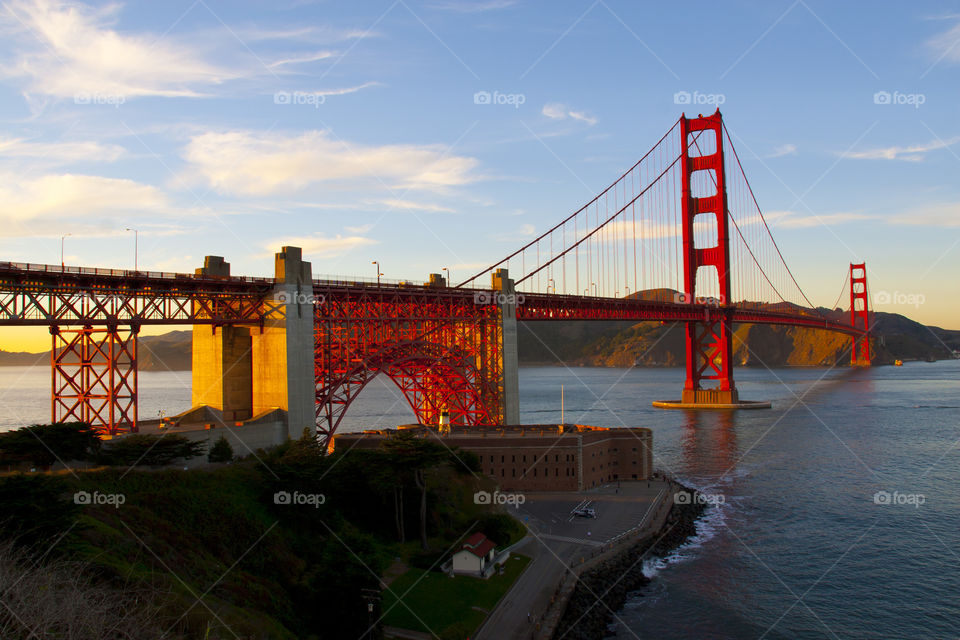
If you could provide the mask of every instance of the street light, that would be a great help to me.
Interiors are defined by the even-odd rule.
[[[593,286],[594,290],[594,296],[597,296],[597,286],[595,282],[590,285]]]
[[[64,254],[64,241],[65,237],[73,235],[68,233],[61,236],[61,266],[62,270],[65,269]]]
[[[134,272],[138,271],[138,230],[131,228],[126,228],[125,231],[133,231],[135,235],[135,267]]]
[[[550,278],[549,280],[548,278],[548,285],[547,290],[549,294],[551,288],[553,289],[553,293],[556,293],[555,288],[555,284],[554,279]]]
[[[380,285],[380,278],[383,274],[380,270],[380,263],[377,261],[372,261],[372,263],[370,264],[376,265],[376,272],[377,282],[378,288]]]
[[[441,271],[445,271],[447,274],[447,284],[448,286],[452,286],[452,279],[449,268],[445,267],[441,269]]]

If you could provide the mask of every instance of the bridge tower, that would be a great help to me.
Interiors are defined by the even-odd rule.
[[[855,328],[862,329],[863,333],[854,335],[851,356],[851,366],[871,366],[871,360],[869,338],[869,325],[868,300],[865,263],[854,264],[850,263],[850,303],[851,323]]]
[[[729,242],[721,115],[718,109],[714,115],[689,119],[682,115],[680,122],[682,157],[681,161],[682,207],[682,245],[685,302],[693,304],[701,299],[697,290],[697,277],[713,277],[714,270],[718,281],[721,306],[729,304],[731,292]],[[739,399],[732,372],[732,323],[727,310],[704,305],[703,321],[686,322],[686,379],[681,400],[685,404],[737,404]],[[711,246],[697,247],[694,238],[694,224],[707,220],[707,227],[716,229],[716,243]],[[708,185],[714,187],[713,193],[694,194],[694,182],[701,187]]]
[[[733,308],[729,306],[731,301],[729,222],[725,181],[722,118],[718,109],[713,115],[680,119],[681,151],[681,210],[683,273],[683,303],[700,305],[702,319],[686,321],[685,327],[686,359],[686,378],[680,401],[654,401],[653,406],[661,408],[720,409],[770,408],[770,402],[740,401],[733,377]],[[711,276],[717,279],[719,299],[698,293],[698,275],[702,280]],[[693,229],[701,223],[706,228],[716,230],[716,239],[708,238],[704,246],[697,246]]]

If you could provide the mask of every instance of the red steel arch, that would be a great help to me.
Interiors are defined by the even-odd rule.
[[[386,375],[398,386],[421,424],[437,424],[442,411],[448,412],[452,424],[466,425],[487,424],[492,420],[496,407],[492,411],[479,391],[481,374],[475,364],[476,359],[473,355],[446,345],[421,341],[407,341],[384,346],[383,350],[369,354],[357,363],[354,368],[339,380],[327,381],[318,392],[318,432],[324,440],[332,437],[350,406],[366,385],[379,375]]]
[[[318,281],[314,283],[315,307],[315,372],[317,429],[322,439],[330,440],[350,405],[362,389],[377,375],[385,374],[397,384],[420,421],[425,424],[438,424],[441,411],[448,410],[452,425],[501,424],[504,412],[502,332],[500,310],[490,296],[478,297],[469,292],[445,287],[406,284]]]

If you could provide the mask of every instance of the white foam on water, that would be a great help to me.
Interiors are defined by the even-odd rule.
[[[666,556],[646,559],[643,564],[643,572],[646,577],[653,578],[670,565],[687,561],[695,557],[700,549],[723,529],[731,511],[740,507],[743,496],[725,497],[724,503],[708,505],[703,513],[695,522],[695,534],[687,539],[683,544],[669,552]],[[751,473],[748,469],[736,469],[715,485],[704,485],[684,479],[678,480],[683,484],[706,494],[717,494],[717,484],[729,485],[737,478],[745,477]]]

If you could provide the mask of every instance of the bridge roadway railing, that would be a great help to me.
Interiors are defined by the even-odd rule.
[[[275,283],[273,278],[230,277],[220,278],[187,274],[5,262],[0,262],[0,325],[68,326],[126,324],[239,324],[260,322],[279,307],[270,303],[268,296]]]
[[[238,324],[258,322],[274,311],[267,298],[275,278],[234,276],[216,277],[170,272],[143,271],[0,261],[0,325],[102,324],[111,322],[149,324]],[[607,320],[700,321],[722,312],[731,313],[733,322],[795,325],[857,335],[863,331],[852,326],[801,310],[783,311],[762,303],[742,303],[725,306],[652,300],[517,292],[517,320]],[[432,286],[409,280],[390,280],[371,277],[325,275],[313,278],[314,293],[328,295],[356,288],[420,294],[427,290],[458,298],[473,298],[476,304],[485,304],[485,299],[476,295],[490,290]],[[322,305],[324,299],[318,296],[317,303]]]
[[[794,312],[777,310],[775,305],[768,305],[761,303],[744,303],[722,306],[649,300],[549,294],[518,294],[517,319],[523,321],[572,320],[705,321],[728,312],[734,323],[758,323],[802,326],[855,335],[863,332],[854,326],[801,310]]]

